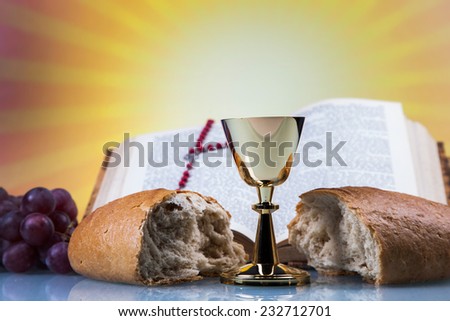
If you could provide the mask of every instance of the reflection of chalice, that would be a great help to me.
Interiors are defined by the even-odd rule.
[[[272,222],[272,212],[278,209],[278,205],[272,203],[272,198],[274,186],[282,184],[288,177],[293,160],[293,156],[297,148],[299,141],[305,117],[261,117],[259,118],[239,118],[222,120],[225,134],[241,177],[248,185],[257,187],[259,203],[252,205],[253,210],[260,213],[254,250],[253,262],[234,270],[226,272],[221,275],[221,282],[228,284],[267,285],[300,285],[309,283],[310,278],[308,272],[287,266],[279,262]]]

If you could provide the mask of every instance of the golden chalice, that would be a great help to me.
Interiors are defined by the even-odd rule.
[[[309,283],[310,277],[308,272],[285,265],[279,262],[272,220],[272,213],[280,207],[272,202],[274,187],[281,184],[288,178],[303,127],[304,117],[257,117],[255,118],[243,118],[223,119],[222,123],[229,146],[241,177],[247,184],[257,188],[259,202],[253,205],[252,209],[260,214],[258,224],[252,262],[237,269],[223,273],[221,277],[221,282],[227,284],[262,285],[301,285]]]

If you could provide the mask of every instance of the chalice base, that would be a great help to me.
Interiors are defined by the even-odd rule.
[[[227,284],[240,285],[269,286],[302,286],[310,283],[310,276],[308,272],[300,269],[295,268],[279,263],[275,265],[271,264],[250,263],[239,268],[221,274],[220,279],[221,283]]]

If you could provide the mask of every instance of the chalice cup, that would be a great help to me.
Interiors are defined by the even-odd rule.
[[[310,283],[309,272],[288,266],[279,262],[275,236],[273,226],[272,213],[280,207],[272,202],[274,187],[281,184],[288,178],[300,138],[305,117],[256,117],[254,118],[234,118],[222,120],[224,131],[235,162],[241,177],[248,185],[256,187],[259,201],[251,207],[259,214],[259,218],[252,262],[236,269],[222,273],[220,278],[222,283],[244,285],[302,285]]]

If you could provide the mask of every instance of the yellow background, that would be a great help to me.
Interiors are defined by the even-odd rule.
[[[64,187],[72,193],[82,213],[92,189],[102,158],[102,146],[107,141],[122,141],[124,132],[135,134],[203,124],[207,118],[256,115],[289,114],[310,103],[323,99],[337,97],[355,97],[401,101],[408,117],[426,125],[437,140],[445,141],[450,150],[450,34],[450,1],[311,1],[294,0],[268,1],[199,0],[191,1],[152,0],[132,1],[92,0],[50,1],[0,0],[0,184],[15,194],[22,194],[33,186]]]

